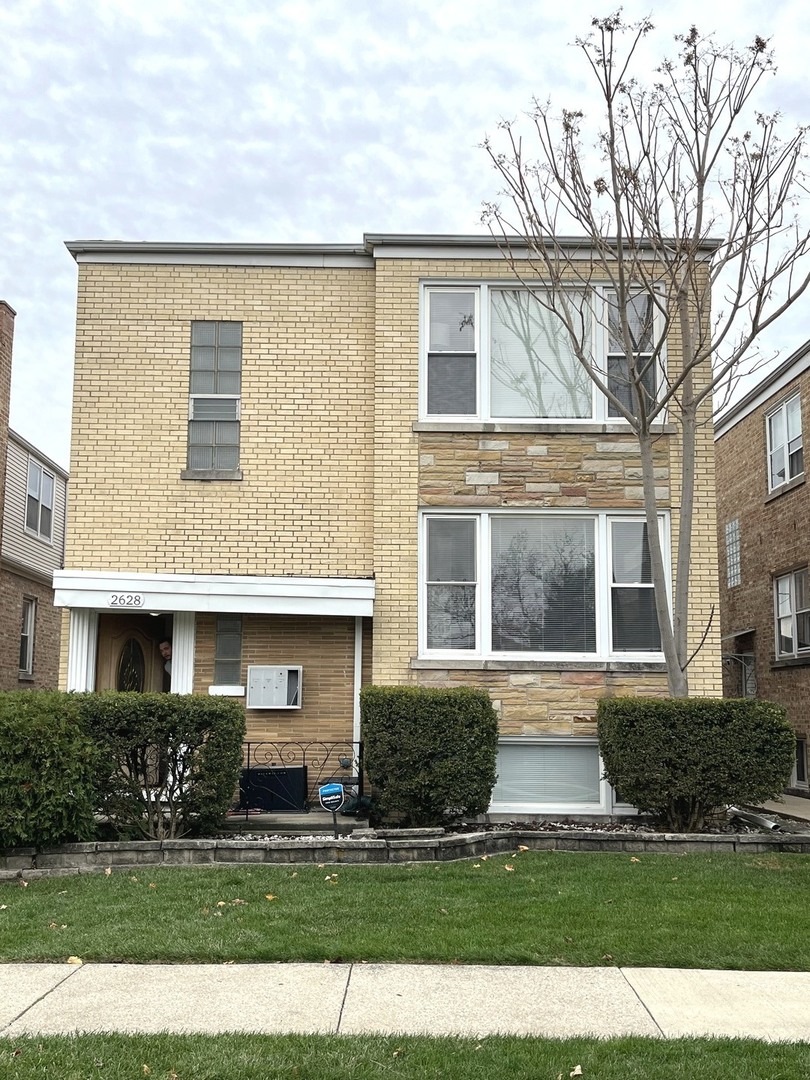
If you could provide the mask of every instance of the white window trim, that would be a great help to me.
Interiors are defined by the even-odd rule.
[[[484,509],[428,507],[420,510],[418,536],[419,596],[418,631],[418,658],[479,661],[487,659],[546,662],[561,661],[649,663],[662,663],[663,651],[613,651],[607,646],[612,640],[612,615],[610,567],[611,521],[628,520],[644,522],[644,515],[636,510],[599,510],[584,508],[545,508],[541,510],[524,507],[492,510]],[[489,518],[494,516],[583,517],[595,520],[596,651],[592,653],[565,653],[544,651],[522,652],[494,652],[482,648],[483,640],[491,636],[491,595],[487,584],[491,581],[490,542],[481,543],[488,531]],[[445,518],[458,517],[476,520],[476,643],[476,649],[427,649],[427,562],[426,521],[430,518]],[[667,577],[667,591],[670,608],[672,602],[671,589],[670,514],[665,510],[658,513],[659,534]]]
[[[804,475],[804,460],[801,471],[794,476],[788,476],[789,464],[789,441],[787,429],[787,411],[790,404],[795,400],[799,399],[800,432],[802,439],[802,451],[803,449],[803,431],[801,409],[800,392],[796,391],[785,398],[775,407],[769,410],[765,416],[766,464],[766,471],[768,491],[773,492],[797,480]],[[785,440],[783,444],[785,459],[785,479],[775,484],[771,484],[771,458],[774,448],[771,443],[771,420],[780,413],[784,413]]]
[[[489,317],[489,289],[525,291],[548,289],[548,284],[541,281],[525,286],[514,280],[431,279],[420,283],[419,354],[419,422],[458,424],[478,422],[528,426],[540,424],[564,427],[604,423],[629,425],[623,416],[610,416],[608,399],[588,376],[591,389],[591,414],[586,417],[492,417],[490,408]],[[429,294],[434,291],[455,291],[475,294],[476,338],[476,414],[440,414],[427,412],[427,381],[429,330]],[[609,336],[607,322],[607,293],[616,291],[613,286],[590,284],[590,288],[595,293],[594,312],[591,325],[592,355],[597,358],[598,371],[607,386],[608,378]],[[662,387],[667,364],[665,343],[656,366],[656,386]],[[661,335],[661,312],[655,311],[655,340]],[[663,411],[659,420],[664,421],[666,417]],[[582,291],[572,284],[572,291]]]
[[[810,657],[810,648],[798,650],[797,608],[795,590],[795,574],[805,572],[810,579],[810,567],[801,567],[786,574],[781,574],[775,577],[773,581],[774,642],[775,654],[776,659],[795,659],[801,657]],[[785,579],[789,579],[790,607],[791,605],[790,617],[792,621],[792,638],[794,642],[794,649],[789,652],[781,652],[780,647],[780,618],[789,616],[780,616],[779,612],[778,591],[778,583]]]
[[[21,640],[24,633],[27,637],[26,666],[19,668],[19,673],[22,678],[30,678],[34,673],[34,657],[37,602],[34,597],[23,597],[22,606],[23,620],[20,627]]]
[[[55,509],[56,499],[56,476],[40,462],[33,457],[29,455],[26,476],[26,483],[23,521],[25,534],[36,538],[43,543],[53,546],[54,540]],[[37,501],[39,509],[38,514],[38,529],[32,529],[28,524],[28,503],[31,469],[33,465],[40,470],[40,487]],[[45,475],[49,476],[52,484],[52,503],[49,508],[51,513],[51,526],[50,535],[43,534],[40,530],[42,515],[42,477]]]
[[[628,804],[616,802],[614,790],[604,776],[602,757],[598,754],[599,780],[599,800],[595,802],[559,802],[555,803],[537,802],[492,802],[487,812],[491,814],[529,815],[580,815],[597,814],[601,815],[620,814],[630,816],[637,815],[637,810]],[[598,739],[594,736],[500,736],[498,743],[524,746],[555,745],[598,746]]]
[[[803,750],[805,779],[799,782],[796,760],[794,762],[789,787],[800,790],[807,790],[810,786],[810,782],[808,778],[810,775],[808,755],[808,740],[802,736],[797,736],[797,749],[799,744],[803,744]]]

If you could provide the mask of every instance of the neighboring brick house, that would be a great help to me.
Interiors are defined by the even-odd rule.
[[[544,378],[528,387],[528,366],[549,327],[540,307],[516,285],[491,237],[366,236],[363,245],[215,245],[96,242],[67,244],[80,268],[67,569],[57,576],[57,602],[71,611],[63,658],[63,685],[78,690],[126,684],[136,667],[138,685],[160,689],[163,675],[156,642],[167,632],[173,636],[171,691],[230,694],[245,699],[251,740],[359,739],[358,689],[363,683],[484,686],[497,704],[502,741],[492,813],[610,813],[614,795],[601,777],[595,734],[595,705],[603,694],[667,694],[652,607],[637,444],[560,347],[543,354]],[[697,646],[717,602],[712,432],[709,419],[700,434],[691,639]],[[677,432],[663,427],[657,446],[661,537],[674,557],[678,511],[668,479],[678,460]],[[692,693],[720,693],[720,637],[713,629],[690,669]],[[670,341],[668,364],[678,366],[677,341]]]
[[[724,692],[729,696],[757,696],[784,705],[797,737],[797,757],[790,788],[799,793],[808,793],[808,742],[810,735],[810,495],[805,483],[803,435],[810,418],[810,346],[807,342],[718,420],[716,427],[717,492]]]
[[[6,302],[0,300],[0,613],[0,690],[57,688],[62,614],[55,609],[52,579],[53,571],[63,567],[67,473],[8,427],[13,335],[15,313]]]

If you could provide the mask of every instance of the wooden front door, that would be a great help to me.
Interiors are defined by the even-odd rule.
[[[146,615],[130,614],[113,615],[101,614],[99,618],[96,690],[122,690],[146,692],[159,692],[165,690],[163,660],[159,653],[157,635],[161,622]]]

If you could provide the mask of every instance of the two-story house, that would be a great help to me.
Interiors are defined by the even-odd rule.
[[[637,443],[583,374],[547,312],[516,280],[491,237],[368,235],[360,245],[216,245],[104,242],[68,243],[79,269],[70,518],[66,569],[56,577],[57,602],[70,610],[63,669],[64,686],[77,690],[121,686],[161,689],[165,675],[160,640],[171,636],[170,691],[233,695],[244,701],[251,740],[360,739],[358,693],[362,683],[485,686],[500,712],[501,750],[492,813],[612,813],[614,795],[602,779],[595,734],[595,705],[603,694],[666,694],[666,677],[654,618]],[[718,599],[711,425],[700,431],[691,636],[698,645]],[[660,534],[670,557],[676,547],[678,435],[663,425],[656,448]],[[690,670],[693,693],[720,692],[720,639],[712,629]],[[609,333],[594,324],[593,348],[608,367]],[[677,341],[671,341],[666,364],[678,367]]]
[[[8,427],[15,311],[5,302],[0,300],[0,690],[57,688],[62,615],[54,606],[52,573],[63,566],[67,475],[60,467]]]
[[[758,696],[784,705],[797,737],[796,763],[790,787],[794,792],[808,794],[808,741],[810,737],[810,496],[805,485],[803,430],[810,415],[810,341],[799,348],[716,422],[716,460],[724,689],[727,696]]]

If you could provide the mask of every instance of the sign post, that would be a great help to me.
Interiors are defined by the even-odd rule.
[[[331,783],[319,787],[319,799],[322,807],[327,811],[331,811],[333,818],[334,835],[337,840],[338,837],[338,829],[336,816],[339,809],[343,806],[345,800],[343,784],[338,783]]]

